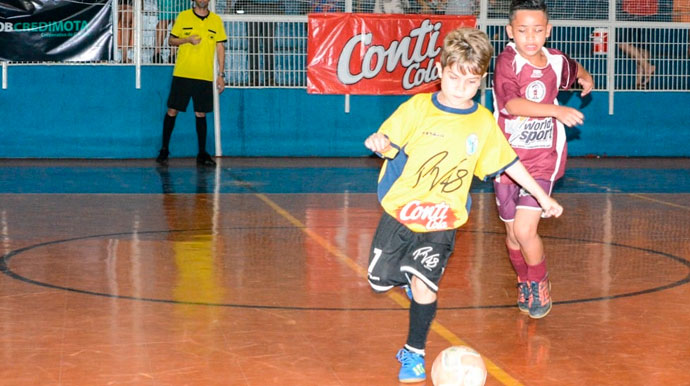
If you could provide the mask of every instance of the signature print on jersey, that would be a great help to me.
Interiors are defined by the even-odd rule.
[[[417,178],[416,182],[413,187],[414,188],[423,183],[429,183],[429,192],[440,184],[442,192],[447,193],[453,192],[461,187],[465,178],[469,175],[469,170],[460,168],[460,165],[453,166],[441,175],[441,163],[448,157],[448,151],[443,151],[433,156],[423,163],[416,172]],[[462,164],[465,160],[463,159],[460,163]]]

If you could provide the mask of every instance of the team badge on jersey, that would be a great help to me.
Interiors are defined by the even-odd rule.
[[[544,98],[546,94],[546,89],[545,85],[542,81],[538,80],[530,83],[527,87],[525,91],[525,97],[529,100],[535,102],[541,102]]]
[[[478,148],[478,136],[475,134],[471,134],[467,137],[466,144],[466,154],[469,156],[473,155],[477,150]]]

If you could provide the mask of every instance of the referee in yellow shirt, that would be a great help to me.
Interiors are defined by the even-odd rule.
[[[215,82],[220,94],[225,88],[223,71],[224,67],[225,51],[224,43],[227,39],[222,20],[219,16],[208,9],[209,0],[194,0],[194,8],[183,11],[177,16],[169,38],[169,45],[179,47],[177,58],[174,69],[172,82],[167,104],[168,109],[163,124],[162,146],[156,161],[160,165],[167,165],[169,154],[169,144],[174,127],[176,117],[179,111],[185,111],[192,98],[196,120],[196,127],[198,143],[198,154],[196,160],[198,166],[216,166],[215,160],[205,151],[207,132],[206,113],[213,111],[213,84],[214,78],[213,67],[214,53],[217,58],[220,73]]]

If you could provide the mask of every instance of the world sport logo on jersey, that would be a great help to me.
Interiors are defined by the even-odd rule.
[[[542,148],[546,149],[551,148],[553,141],[554,122],[552,117],[540,118],[533,118],[521,117],[516,120],[506,121],[506,133],[510,134],[509,141],[512,147],[523,149],[538,149]],[[546,85],[540,80],[534,80],[525,88],[525,98],[533,102],[538,103],[542,102],[546,95]]]

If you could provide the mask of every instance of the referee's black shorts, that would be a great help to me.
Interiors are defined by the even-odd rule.
[[[167,103],[167,107],[180,111],[186,111],[190,98],[193,100],[194,111],[199,112],[208,113],[213,111],[213,82],[209,81],[178,77],[173,77],[170,92]]]

